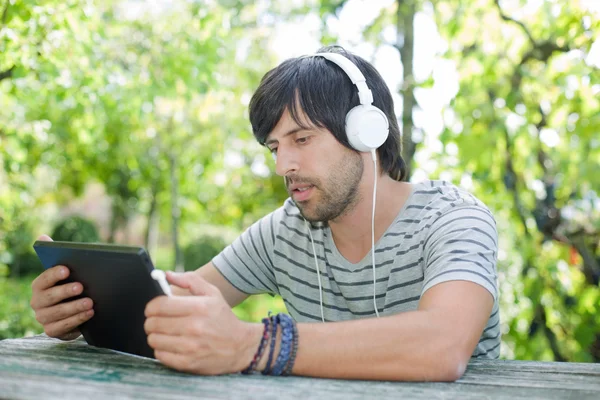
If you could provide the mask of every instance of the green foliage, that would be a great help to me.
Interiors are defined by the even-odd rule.
[[[43,271],[42,265],[32,247],[34,240],[33,227],[26,221],[20,221],[19,225],[16,226],[14,230],[7,232],[5,238],[5,244],[7,248],[11,250],[7,255],[6,265],[7,269],[7,274],[0,274],[0,278],[3,275],[8,275],[12,277],[17,277],[32,274],[37,274]]]
[[[593,43],[599,45],[600,17],[582,2],[502,2],[487,0],[464,2],[445,0],[431,4],[420,1],[421,18],[432,18],[445,45],[436,55],[435,65],[447,64],[449,73],[455,68],[460,90],[440,111],[444,127],[441,132],[425,132],[417,151],[417,168],[431,176],[461,183],[489,206],[496,217],[500,234],[499,273],[503,341],[502,356],[508,358],[583,361],[600,361],[600,286],[600,227],[598,166],[600,162],[599,113],[600,74],[589,56]],[[396,18],[397,6],[402,16],[407,2],[398,1],[383,7],[372,22],[366,21],[362,39],[376,47],[391,44],[400,49],[404,41],[398,34],[396,43],[390,43],[390,28],[403,22]],[[421,94],[443,94],[448,75],[433,73],[418,89]],[[338,1],[322,1],[318,10],[324,19],[338,14]],[[330,34],[326,29],[322,35],[329,40]],[[431,150],[432,144],[443,151]]]
[[[206,264],[229,244],[221,237],[215,236],[203,235],[190,243],[184,250],[184,267],[185,271],[193,271]]]
[[[275,314],[281,312],[287,312],[284,302],[280,296],[273,296],[266,294],[260,295],[250,297],[242,303],[234,308],[233,311],[240,319],[251,322],[259,322],[271,312]]]
[[[60,241],[83,242],[99,242],[100,240],[98,230],[93,221],[80,216],[69,216],[57,224],[52,232],[51,236],[53,240]]]
[[[328,18],[338,18],[349,2],[339,1],[270,2],[268,11],[251,1],[177,2],[155,14],[147,9],[131,16],[119,1],[47,0],[38,2],[4,1],[0,7],[0,145],[0,277],[40,271],[30,246],[60,208],[82,192],[90,181],[102,182],[111,199],[110,241],[116,231],[142,215],[147,222],[156,213],[161,242],[175,223],[184,238],[197,237],[197,224],[223,225],[238,232],[281,204],[286,195],[281,179],[273,174],[273,162],[253,140],[247,118],[247,103],[262,74],[275,63],[267,42],[274,22],[311,13],[322,18],[322,44],[337,42],[339,33],[329,30]],[[439,0],[433,5],[419,1],[420,15],[435,21],[442,45],[434,62],[455,69],[460,91],[442,107],[443,125],[441,133],[425,132],[418,149],[415,168],[465,186],[492,208],[500,231],[499,274],[504,358],[600,361],[600,180],[596,179],[600,158],[599,69],[587,58],[600,30],[600,19],[580,2],[529,2],[527,13],[521,9],[525,2]],[[0,335],[20,336],[36,328],[27,305],[28,285],[0,279]],[[374,12],[372,21],[365,21],[363,39],[374,46],[401,46],[395,1]],[[234,310],[242,319],[257,320],[283,306],[279,297],[262,296],[248,300]],[[207,238],[190,244],[186,251],[187,269],[196,269],[227,243]],[[417,85],[422,94],[444,89],[446,75],[433,73]],[[76,228],[53,238],[67,240],[98,240]],[[162,268],[173,268],[169,255],[160,244],[154,261]],[[441,152],[425,147],[433,143]]]
[[[34,313],[29,304],[31,293],[31,282],[34,277],[29,277],[18,279],[0,277],[0,308],[0,340],[10,338],[27,336],[42,333],[42,328],[36,320]]]

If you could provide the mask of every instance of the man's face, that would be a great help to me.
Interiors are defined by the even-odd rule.
[[[277,125],[267,139],[266,144],[276,156],[276,173],[284,178],[288,192],[306,220],[314,222],[334,220],[352,209],[359,200],[359,184],[363,175],[364,163],[360,155],[340,144],[328,130],[316,127],[306,130],[299,127],[286,110]]]

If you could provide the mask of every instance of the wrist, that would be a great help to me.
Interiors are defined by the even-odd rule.
[[[241,348],[239,354],[241,355],[237,359],[239,360],[239,364],[236,369],[236,371],[241,371],[247,368],[252,361],[256,353],[262,338],[264,328],[262,323],[246,323],[245,321],[246,333],[242,337]]]
[[[272,355],[276,355],[279,354],[281,344],[279,339],[280,337],[280,328],[278,325],[274,336],[271,331],[269,338],[269,342],[267,343],[267,347],[265,351],[265,356],[262,357],[260,361],[257,365],[256,370],[259,372],[263,372],[266,368],[268,362],[269,356],[271,353],[271,346],[272,348]],[[271,368],[273,366],[274,360],[274,356],[272,362]],[[274,342],[273,347],[270,345]]]

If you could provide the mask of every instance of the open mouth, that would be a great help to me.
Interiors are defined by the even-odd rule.
[[[307,200],[310,196],[313,190],[314,186],[313,185],[305,187],[294,189],[291,194],[292,194],[293,199],[297,201],[303,201]]]

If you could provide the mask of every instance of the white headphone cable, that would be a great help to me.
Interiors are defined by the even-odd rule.
[[[313,237],[311,232],[311,228],[306,220],[305,218],[305,224],[307,225],[312,247],[315,264],[317,270],[318,280],[319,292],[319,296],[321,316],[322,322],[325,322],[324,316],[323,301],[323,295],[320,270],[316,253]]]
[[[376,279],[375,256],[374,229],[374,224],[376,204],[377,174],[377,160],[376,149],[372,149],[371,153],[374,165],[374,176],[373,195],[372,218],[371,231],[372,235],[372,247],[371,251],[372,259],[373,281],[373,300],[375,315],[380,318],[376,301]],[[323,299],[323,293],[321,279],[320,269],[316,253],[313,236],[308,221],[304,219],[306,226],[307,226],[311,242],[315,264],[317,271],[319,291],[319,297],[321,316],[322,322],[325,322],[324,316]]]
[[[371,149],[371,153],[374,166],[374,175],[373,194],[372,217],[372,222],[371,226],[372,234],[372,247],[371,252],[372,256],[373,278],[373,300],[375,312],[376,316],[379,317],[378,309],[376,301],[376,279],[375,256],[374,228],[376,201],[377,177],[377,160],[376,149]]]

